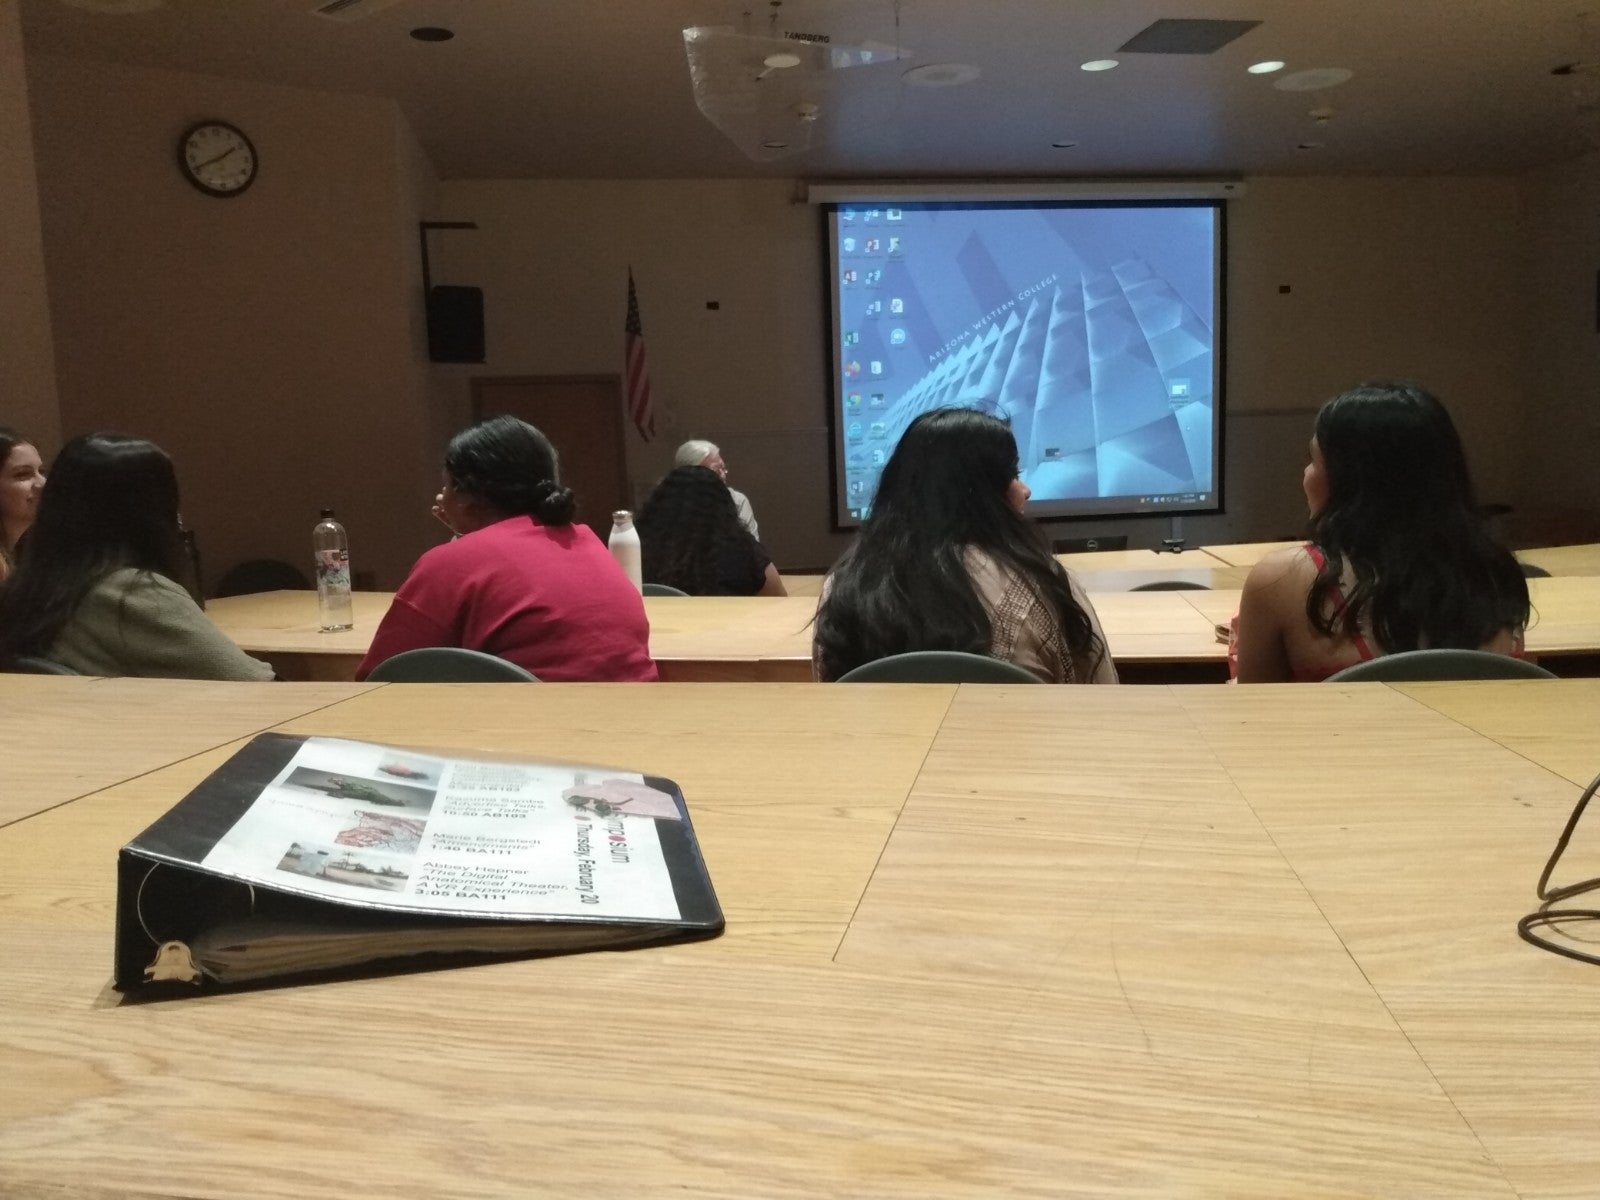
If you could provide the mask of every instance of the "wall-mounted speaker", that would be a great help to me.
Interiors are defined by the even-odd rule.
[[[483,363],[485,359],[484,312],[482,288],[452,285],[435,285],[427,293],[426,310],[430,361],[441,363]]]

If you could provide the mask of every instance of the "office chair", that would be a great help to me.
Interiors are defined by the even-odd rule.
[[[457,683],[538,682],[537,676],[514,663],[487,653],[458,647],[429,647],[402,652],[386,660],[373,669],[368,676],[369,682],[418,683],[452,682]]]
[[[1518,564],[1524,578],[1548,578],[1552,575],[1548,570],[1534,564],[1518,560]]]
[[[1451,649],[1425,649],[1386,655],[1350,666],[1328,677],[1327,682],[1408,682],[1427,681],[1556,678],[1551,672],[1529,661],[1477,650]]]
[[[1182,579],[1171,579],[1150,582],[1138,585],[1129,590],[1137,592],[1158,591],[1197,590],[1212,590],[1206,585]]]
[[[78,676],[79,673],[67,667],[43,658],[28,656],[15,656],[4,668],[4,673],[41,675]]]
[[[837,682],[946,683],[1042,683],[1039,678],[1025,669],[1007,661],[986,656],[954,651],[914,651],[890,656],[860,665],[840,676]]]
[[[666,584],[645,582],[642,586],[642,595],[649,596],[687,597],[691,594]]]
[[[216,585],[214,596],[220,598],[280,590],[306,590],[312,587],[311,581],[300,571],[288,563],[280,560],[258,559],[240,563],[226,571]]]

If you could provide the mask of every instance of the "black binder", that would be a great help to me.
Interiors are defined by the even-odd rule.
[[[349,898],[329,899],[214,872],[200,865],[290,762],[308,738],[264,733],[251,741],[119,853],[114,986],[124,993],[155,989],[186,995],[210,988],[294,981],[317,976],[436,968],[492,958],[519,957],[715,937],[725,925],[680,789],[671,780],[646,776],[645,784],[671,798],[679,819],[653,821],[679,913],[677,920],[547,914],[531,911],[427,912],[385,903],[382,892],[353,889]],[[236,960],[235,967],[210,969],[196,947],[210,942],[217,956]],[[435,753],[394,747],[400,753]]]

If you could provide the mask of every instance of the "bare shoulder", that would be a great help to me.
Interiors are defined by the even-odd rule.
[[[1309,588],[1317,573],[1317,567],[1304,547],[1297,546],[1272,552],[1264,557],[1251,568],[1244,585],[1245,591],[1258,594],[1286,592],[1290,593],[1303,592]]]

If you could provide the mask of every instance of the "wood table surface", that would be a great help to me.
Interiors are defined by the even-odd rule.
[[[1520,561],[1544,568],[1553,576],[1579,575],[1584,576],[1600,576],[1600,544],[1586,544],[1518,550],[1515,555]]]
[[[360,693],[365,686],[348,683],[282,685],[265,690],[238,683],[85,678],[82,689],[62,690],[51,683],[55,677],[0,674],[0,719],[6,734],[0,757],[0,827],[151,770],[269,728],[278,723]],[[80,720],[81,696],[93,696],[94,722]]]
[[[1428,701],[1378,684],[1233,688],[434,686],[377,687],[287,723],[302,732],[622,762],[682,783],[729,926],[716,941],[130,1005],[108,992],[115,850],[226,756],[216,749],[0,829],[0,1195],[15,1199],[128,1196],[283,1198],[352,1193],[452,1197],[595,1195],[990,1197],[1582,1197],[1600,1176],[1600,971],[1520,943],[1513,928],[1578,787],[1483,732],[1534,701],[1600,713],[1600,691],[1584,682],[1431,684]],[[84,728],[112,714],[99,682],[44,681]]]
[[[1118,552],[1091,552],[1055,556],[1089,592],[1128,591],[1143,585],[1172,580],[1181,580],[1209,588],[1242,587],[1248,568],[1228,565],[1202,552],[1188,551],[1181,554],[1157,553],[1150,551],[1122,551]],[[787,575],[783,576],[789,596],[819,596],[824,575],[819,574]],[[1101,559],[1102,554],[1111,556],[1111,562]]]
[[[1533,615],[1525,636],[1526,650],[1529,656],[1537,658],[1600,654],[1600,577],[1564,576],[1528,579]],[[1239,610],[1240,591],[1235,589],[1178,592],[1209,622],[1226,625]]]
[[[651,649],[664,681],[800,682],[811,680],[811,623],[817,603],[814,597],[645,597],[651,628]],[[272,662],[282,676],[293,679],[350,680],[391,597],[383,593],[358,593],[354,630],[321,635],[315,627],[315,607],[305,592],[283,591],[212,601],[206,611],[215,623],[246,650]],[[1116,662],[1120,665],[1225,664],[1225,648],[1217,644],[1211,628],[1177,592],[1097,592],[1093,600]]]

